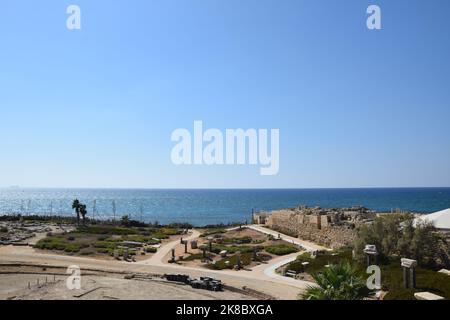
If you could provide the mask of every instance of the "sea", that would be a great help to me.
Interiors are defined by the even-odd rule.
[[[72,201],[76,198],[87,205],[89,217],[97,219],[119,219],[126,214],[135,220],[165,224],[177,222],[187,222],[197,226],[250,222],[253,211],[268,211],[276,209],[296,207],[300,205],[319,206],[324,208],[347,207],[360,205],[381,212],[390,212],[396,209],[417,213],[430,213],[450,208],[450,188],[370,188],[348,189],[179,189],[29,189],[15,188],[0,189],[0,214],[47,215],[73,216]]]

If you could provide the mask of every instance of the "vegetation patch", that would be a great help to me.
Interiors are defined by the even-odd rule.
[[[201,260],[205,259],[203,257],[203,253],[195,253],[197,254],[192,254],[188,257],[183,259],[185,260],[183,261],[190,261]],[[206,253],[206,257],[208,258],[212,258],[212,255],[208,253]]]
[[[403,277],[401,265],[399,258],[393,258],[380,265],[382,280],[382,290],[389,292],[385,297],[386,300],[415,300],[414,293],[419,292],[428,291],[450,300],[450,281],[449,276],[430,269],[419,267],[416,270],[417,289],[403,289]],[[366,272],[366,267],[363,263],[353,260],[351,249],[343,249],[335,252],[327,252],[319,255],[315,258],[311,258],[310,253],[304,253],[286,267],[287,270],[292,270],[300,273],[304,271],[313,276],[322,273],[326,270],[325,266],[344,264],[346,263],[352,265],[357,275],[365,281],[369,276]],[[302,263],[307,261],[309,264],[304,270]]]
[[[355,246],[355,251],[360,262],[364,262],[365,258],[363,251],[366,244],[375,245],[379,253],[379,257],[382,262],[386,263],[394,257],[406,257],[418,261],[419,266],[436,270],[450,267],[450,245],[442,234],[438,233],[431,223],[425,223],[414,224],[414,216],[410,214],[390,214],[378,217],[372,224],[365,225],[358,230],[358,237]]]
[[[218,261],[214,264],[207,265],[211,269],[220,270],[229,269],[233,269],[236,264],[237,266],[238,260],[238,256],[239,255],[235,254],[234,255],[224,258]],[[251,264],[252,262],[252,258],[253,254],[251,253],[244,253],[240,255],[240,265],[243,266],[247,266]]]
[[[321,272],[313,275],[316,285],[308,287],[306,291],[301,296],[302,299],[309,300],[361,300],[369,295],[370,293],[363,278],[359,275],[357,270],[350,263],[347,262],[343,263],[330,265]]]
[[[200,237],[204,238],[210,236],[222,234],[226,233],[226,230],[222,228],[211,228],[213,229],[208,229],[204,230],[200,236]]]
[[[242,237],[227,238],[227,237],[221,239],[221,242],[224,244],[249,244],[253,242],[253,241],[252,237],[248,236],[244,236]]]
[[[265,247],[265,251],[266,251],[269,253],[280,256],[285,255],[286,255],[297,252],[300,250],[295,246],[287,244],[276,244],[274,245],[273,245]]]
[[[114,250],[118,250],[119,256],[123,254],[123,249],[119,247],[124,245],[131,246],[127,243],[136,243],[135,247],[141,247],[144,253],[155,253],[158,249],[154,247],[146,247],[149,245],[155,245],[160,243],[162,239],[166,239],[173,235],[181,234],[180,230],[166,227],[162,228],[154,227],[124,227],[109,225],[97,225],[95,226],[79,227],[76,231],[61,235],[56,235],[48,234],[47,237],[39,241],[35,246],[37,249],[60,251],[68,254],[91,255],[104,255],[113,256]],[[133,255],[137,252],[130,247],[128,255]]]

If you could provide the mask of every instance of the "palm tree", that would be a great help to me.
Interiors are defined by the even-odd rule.
[[[80,204],[80,210],[79,210],[82,217],[83,225],[84,227],[85,225],[85,217],[87,213],[86,206],[85,204]]]
[[[312,275],[317,284],[316,286],[309,286],[305,292],[301,296],[302,299],[309,300],[360,300],[369,295],[369,292],[362,278],[358,276],[355,269],[348,263],[343,263],[336,265],[331,265],[322,272]]]
[[[77,215],[77,223],[79,226],[80,218],[80,206],[81,204],[79,200],[77,199],[75,199],[72,204],[72,209],[74,209]]]

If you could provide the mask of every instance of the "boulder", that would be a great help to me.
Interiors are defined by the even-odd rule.
[[[417,300],[424,300],[428,301],[435,300],[445,300],[445,298],[434,294],[429,292],[418,292],[420,293],[415,293],[414,296]]]

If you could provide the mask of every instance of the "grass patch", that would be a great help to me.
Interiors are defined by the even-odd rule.
[[[81,232],[89,234],[112,235],[125,235],[136,234],[139,232],[138,231],[132,228],[125,228],[113,226],[90,226],[80,229]]]
[[[233,269],[236,264],[237,266],[237,256],[236,254],[229,257],[224,258],[218,261],[215,264],[211,264],[207,266],[210,268],[216,270]],[[252,253],[244,253],[240,255],[240,262],[241,266],[246,266],[251,264],[252,260]],[[230,262],[227,266],[226,262],[228,261]]]
[[[81,249],[89,247],[89,244],[82,242],[78,243],[74,243],[70,241],[66,238],[61,236],[52,236],[41,240],[37,243],[35,247],[39,249],[48,250],[52,250],[63,251],[67,253],[78,253]]]
[[[203,232],[200,236],[201,237],[206,237],[215,235],[222,234],[226,233],[226,230],[222,228],[216,228],[212,229],[208,229],[204,231]]]
[[[244,237],[228,238],[224,238],[221,240],[223,244],[248,244],[252,243],[253,240],[252,237],[248,236],[242,236]]]
[[[203,253],[198,253],[196,254],[191,254],[189,257],[185,258],[184,257],[184,261],[188,261],[203,260]],[[206,257],[208,258],[212,258],[212,256],[208,253],[206,253]]]
[[[146,253],[155,253],[157,252],[157,248],[153,247],[146,247],[145,250]]]
[[[389,291],[385,298],[387,300],[415,300],[414,293],[428,291],[450,300],[450,276],[431,270],[418,267],[416,270],[416,277],[417,289],[403,289],[403,278],[402,269],[400,266],[400,261],[396,260],[388,265],[381,267],[382,271],[382,284],[383,288]]]
[[[276,244],[274,245],[273,245],[265,247],[265,251],[266,251],[269,253],[280,256],[285,255],[286,255],[297,252],[300,250],[295,246],[287,244]]]
[[[44,250],[52,250],[64,252],[69,254],[92,255],[98,254],[101,255],[113,255],[115,249],[123,242],[131,242],[142,243],[142,247],[149,245],[153,245],[161,243],[160,239],[165,239],[173,235],[181,234],[180,230],[164,227],[165,228],[145,227],[121,227],[106,225],[99,226],[81,227],[76,231],[63,235],[56,235],[48,234],[47,237],[39,241],[35,247]],[[145,252],[152,253],[157,252],[157,248],[148,247]],[[134,250],[130,249],[130,254],[135,254]],[[119,249],[119,255],[123,254]]]

